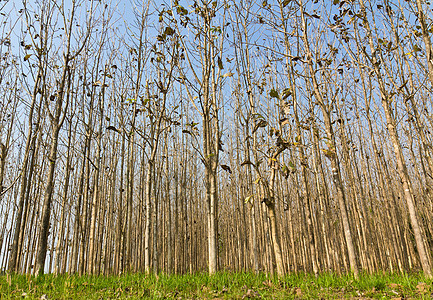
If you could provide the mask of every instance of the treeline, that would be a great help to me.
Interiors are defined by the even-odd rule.
[[[433,237],[432,87],[433,83],[432,15],[428,1],[316,1],[176,1],[164,3],[150,1],[74,1],[70,4],[46,1],[1,4],[0,119],[0,266],[4,271],[26,273],[117,274],[123,272],[156,272],[179,273],[225,270],[274,272],[280,275],[290,272],[375,272],[381,270],[396,272],[420,270],[431,277]]]

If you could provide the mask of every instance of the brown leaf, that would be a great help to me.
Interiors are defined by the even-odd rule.
[[[115,127],[111,125],[105,128],[108,130],[112,130],[119,133],[120,131]]]
[[[232,173],[231,168],[227,165],[221,165],[221,168],[226,171],[227,171],[231,174]]]
[[[175,32],[175,30],[170,27],[166,27],[164,33],[164,35],[173,35]]]
[[[217,64],[218,62],[218,66],[220,69],[224,69],[222,60],[218,55]]]
[[[273,283],[269,280],[267,280],[263,282],[264,285],[271,288],[273,287]]]
[[[266,121],[262,119],[260,119],[255,125],[253,129],[252,133],[256,132],[258,128],[262,128],[267,126],[268,125],[267,121]]]
[[[277,90],[273,89],[271,89],[270,94],[269,92],[270,97],[275,98],[279,98],[279,95]]]
[[[251,289],[248,289],[246,293],[242,297],[242,299],[249,298],[260,298],[260,294],[257,292]]]
[[[182,133],[186,133],[193,136],[193,134],[188,130],[184,130],[186,129],[182,130]]]
[[[391,283],[387,286],[389,286],[389,288],[393,289],[397,289],[401,287],[401,285],[395,283]]]
[[[210,288],[204,285],[202,285],[201,288],[202,291],[206,293],[208,293],[210,290]]]
[[[290,107],[289,103],[285,102],[283,102],[282,107],[282,114],[286,115],[290,114]]]
[[[290,124],[290,120],[287,118],[283,118],[279,120],[280,125],[283,126],[287,124]]]
[[[322,149],[322,150],[324,154],[327,158],[332,159],[336,157],[336,153],[334,151],[327,149]]]
[[[251,161],[247,160],[243,162],[242,161],[241,166],[248,165],[253,165],[254,167],[254,165]]]
[[[422,294],[426,293],[428,289],[428,285],[427,284],[423,282],[419,282],[417,286],[416,287],[419,293]]]

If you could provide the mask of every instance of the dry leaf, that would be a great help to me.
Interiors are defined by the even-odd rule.
[[[294,289],[294,294],[297,294],[295,295],[301,297],[302,296],[302,292],[301,288],[298,288],[298,287]]]
[[[230,173],[231,174],[232,173],[231,168],[227,165],[220,165],[222,169]]]
[[[420,282],[416,287],[419,293],[422,294],[426,293],[428,289],[428,287],[426,283],[422,282]]]
[[[248,289],[246,293],[246,294],[243,295],[242,299],[249,298],[259,298],[260,296],[261,295],[257,292],[251,289]]]
[[[285,117],[286,118],[283,118],[279,120],[281,126],[283,126],[287,124],[290,124],[290,120],[289,119]]]
[[[395,283],[391,283],[387,286],[389,286],[389,288],[393,289],[397,289],[401,286],[400,285]]]
[[[269,280],[267,280],[263,282],[264,285],[269,287],[272,288],[273,286],[272,282]]]

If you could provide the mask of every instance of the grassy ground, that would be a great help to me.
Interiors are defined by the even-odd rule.
[[[5,275],[0,277],[0,299],[103,299],[232,299],[396,299],[433,299],[432,280],[426,278],[419,274],[385,274],[361,275],[357,281],[351,275],[322,274],[317,277],[309,274],[291,274],[282,279],[273,278],[263,274],[256,275],[249,273],[233,273],[223,272],[211,277],[206,274],[184,275],[170,275],[148,276],[140,274],[128,274],[120,276],[72,276],[64,275],[60,276],[46,275],[38,277],[19,275]]]

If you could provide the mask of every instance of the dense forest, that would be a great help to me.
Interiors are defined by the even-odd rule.
[[[260,1],[233,0],[155,1],[121,0],[26,1],[0,1],[0,266],[3,271],[22,273],[117,274],[127,272],[195,273],[203,270],[212,274],[220,270],[249,271],[283,274],[301,271],[317,274],[328,271],[337,273],[422,271],[432,277],[433,241],[433,135],[432,92],[433,84],[432,11],[429,1],[421,0],[290,0]]]

